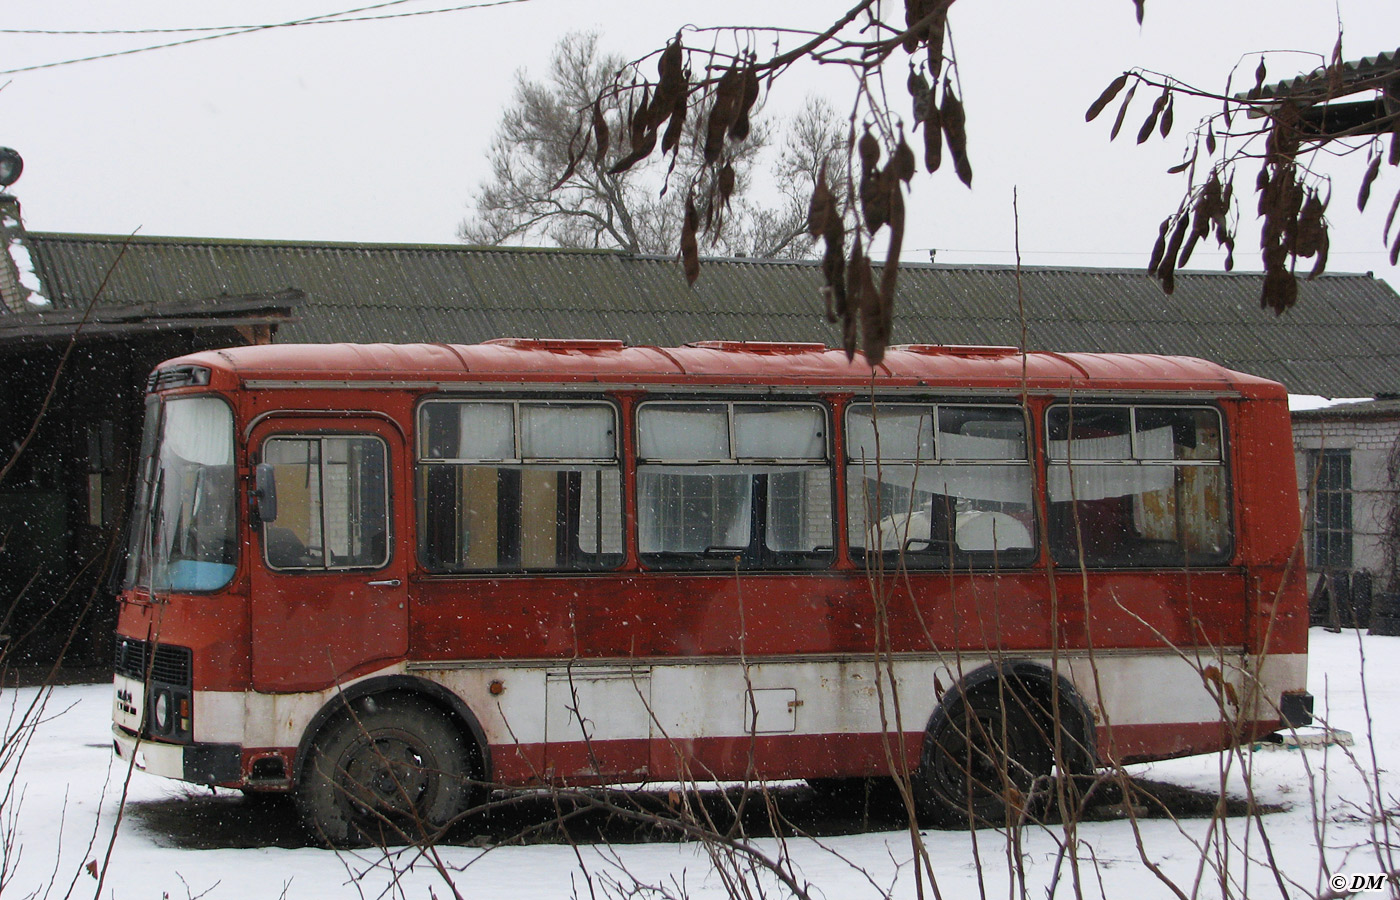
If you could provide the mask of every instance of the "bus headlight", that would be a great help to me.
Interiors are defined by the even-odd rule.
[[[165,690],[157,691],[153,700],[153,718],[156,731],[162,734],[167,734],[171,731],[172,713],[172,699],[169,691]]]

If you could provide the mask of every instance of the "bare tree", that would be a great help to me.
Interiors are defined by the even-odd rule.
[[[667,168],[658,165],[618,168],[602,154],[578,155],[584,123],[615,134],[635,112],[635,95],[607,88],[626,66],[622,57],[601,51],[596,33],[570,33],[557,44],[546,80],[534,81],[519,73],[513,103],[506,109],[490,150],[492,173],[474,197],[475,214],[461,224],[458,235],[467,243],[491,245],[541,239],[562,247],[622,249],[634,253],[673,254],[681,231],[685,194],[670,183],[677,161]],[[773,129],[769,122],[755,121],[747,140],[728,157],[729,174],[712,176],[729,180],[729,192],[706,213],[709,220],[726,219],[725,228],[715,228],[711,248],[716,255],[797,258],[810,254],[810,241],[797,239],[806,232],[806,201],[823,162],[844,150],[841,124],[830,104],[811,98],[783,135],[781,153],[774,172],[777,189],[776,203],[765,203],[749,196],[753,169],[768,155]],[[702,150],[693,121],[677,140],[681,170],[698,166]]]

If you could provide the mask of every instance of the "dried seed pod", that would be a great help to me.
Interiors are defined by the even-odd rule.
[[[1273,310],[1276,314],[1281,314],[1297,302],[1297,284],[1296,277],[1284,267],[1266,269],[1261,297],[1261,307]]]
[[[972,179],[972,170],[967,154],[965,123],[965,114],[962,104],[954,92],[950,83],[944,79],[943,101],[940,111],[943,129],[954,164],[956,173],[966,186],[971,187]]]
[[[833,217],[840,218],[836,208],[836,199],[827,182],[825,163],[823,165],[809,203],[807,226],[808,233],[814,238],[820,237],[826,233],[829,219]]]
[[[1134,83],[1129,89],[1123,100],[1110,133],[1110,141],[1116,138],[1121,129],[1125,119],[1126,113],[1138,87],[1138,83]]]
[[[943,140],[941,112],[931,94],[924,119],[924,164],[927,172],[933,173],[941,166],[941,155]]]
[[[1373,183],[1378,176],[1382,159],[1377,153],[1371,160],[1366,170],[1361,183],[1358,198],[1358,210],[1363,212],[1369,199]]]
[[[1126,84],[1130,74],[1125,72],[1113,80],[1108,86],[1090,106],[1086,112],[1085,117],[1086,123],[1094,120],[1121,90]]]
[[[720,170],[717,176],[717,187],[720,201],[727,209],[736,184],[736,175],[732,164],[726,163]]]
[[[590,136],[589,132],[584,131],[581,120],[570,138],[566,166],[563,173],[550,189],[557,190],[573,176],[579,163],[587,153]]]
[[[1264,58],[1262,55],[1255,73],[1255,84],[1251,94],[1256,97],[1262,92],[1263,85],[1267,72]]]
[[[899,263],[905,226],[905,209],[903,196],[896,179],[891,178],[890,214],[889,218],[890,236],[885,263],[882,270],[879,292],[880,307],[879,322],[879,357],[883,357],[884,348],[888,346],[892,332],[894,306],[899,272]]]
[[[728,131],[731,140],[744,141],[750,132],[750,113],[758,98],[760,91],[760,84],[754,65],[751,63],[744,68],[741,79],[741,91],[734,120]]]
[[[1147,268],[1148,273],[1155,273],[1165,252],[1168,234],[1172,221],[1170,216],[1163,220],[1159,227],[1159,234],[1153,248]]]
[[[901,128],[899,139],[889,164],[889,168],[897,178],[909,184],[917,171],[917,162],[913,151],[906,142]]]
[[[845,317],[849,309],[849,303],[846,282],[844,247],[844,233],[837,235],[827,234],[822,264],[822,269],[826,288],[832,296],[834,316],[831,321],[835,322],[837,317]]]
[[[891,208],[891,193],[896,189],[897,181],[888,167],[873,172],[869,177],[862,176],[860,188],[860,196],[863,218],[866,229],[872,236],[888,222]]]
[[[595,165],[601,168],[609,149],[610,138],[609,129],[601,105],[601,97],[594,104],[592,110],[592,124],[595,147]]]
[[[684,272],[688,283],[693,286],[699,275],[698,241],[697,236],[698,217],[694,203],[693,195],[688,195],[686,200],[683,225],[681,237],[681,254]]]
[[[1164,90],[1163,94],[1158,97],[1137,135],[1137,143],[1140,144],[1146,141],[1156,126],[1159,118],[1166,106],[1170,96],[1169,91]]]
[[[905,21],[907,33],[903,40],[903,46],[906,52],[912,54],[917,50],[919,44],[927,35],[927,27],[915,30],[914,26],[924,18],[928,10],[927,0],[905,0]]]
[[[872,267],[868,257],[863,257],[860,266],[860,274],[862,303],[860,311],[861,348],[871,366],[879,365],[882,360],[885,347],[883,336],[881,302],[878,291],[875,286]]]
[[[1174,292],[1174,274],[1180,249],[1184,240],[1189,222],[1189,217],[1183,214],[1178,217],[1176,226],[1169,241],[1165,252],[1156,270],[1164,292],[1170,295]]]
[[[674,153],[678,151],[680,140],[683,134],[688,110],[689,96],[689,83],[688,78],[684,78],[681,90],[675,96],[667,127],[661,141],[662,153]]]
[[[1162,113],[1159,128],[1159,133],[1162,138],[1166,138],[1169,134],[1172,127],[1174,112],[1174,97],[1169,97]]]
[[[738,67],[733,67],[726,70],[721,76],[714,90],[711,110],[706,125],[706,134],[703,149],[703,157],[706,165],[712,164],[719,158],[725,135],[733,124],[738,113],[738,105],[743,93],[743,83],[742,74]]]
[[[645,132],[641,139],[641,143],[607,170],[609,174],[619,174],[628,170],[639,161],[649,155],[655,147],[657,142],[656,130],[652,129]]]
[[[683,49],[678,37],[667,44],[658,64],[659,75],[655,92],[649,105],[646,124],[648,128],[658,129],[669,119],[674,117],[678,109],[678,99],[682,101],[679,106],[683,116],[684,101],[689,91],[689,80],[683,66]],[[663,142],[663,154],[668,148]]]
[[[880,155],[880,148],[878,140],[873,136],[867,127],[858,141],[857,147],[862,169],[862,177],[871,176],[878,165]]]
[[[679,32],[667,45],[658,62],[658,75],[657,94],[671,96],[673,91],[677,89],[684,77],[684,50]]]
[[[1327,228],[1324,216],[1326,205],[1315,191],[1309,190],[1296,220],[1296,231],[1294,241],[1294,254],[1304,258],[1315,256],[1327,243]]]
[[[632,113],[628,123],[628,127],[630,147],[635,150],[645,142],[647,132],[655,129],[650,127],[650,119],[648,110],[650,105],[650,86],[644,86],[641,101]]]
[[[1145,0],[1133,0],[1135,8],[1136,20],[1139,25],[1143,25]]]
[[[927,62],[930,80],[932,84],[937,84],[941,76],[943,60],[943,50],[946,33],[947,19],[946,21],[947,7],[942,8],[930,23],[925,36],[927,43]]]
[[[1213,130],[1213,125],[1208,124],[1208,129],[1206,137],[1206,146],[1208,154],[1212,155],[1215,153],[1217,145],[1215,134]]]
[[[916,127],[926,119],[928,107],[931,101],[929,84],[922,73],[915,70],[911,67],[907,82],[907,88],[912,100],[912,119]]]
[[[1325,228],[1319,237],[1316,247],[1316,259],[1312,269],[1307,277],[1309,281],[1313,280],[1325,271],[1330,247],[1330,238]]]
[[[859,324],[869,300],[866,293],[866,287],[870,282],[865,271],[868,267],[868,260],[862,251],[859,232],[857,233],[850,258],[845,268],[847,305],[842,317],[843,331],[843,348],[849,361],[853,360],[857,347],[859,332]]]

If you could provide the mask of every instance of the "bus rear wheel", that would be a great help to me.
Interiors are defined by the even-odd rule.
[[[948,697],[933,715],[926,732],[921,762],[914,779],[921,812],[943,827],[977,827],[1013,824],[1035,815],[1040,804],[1035,793],[1044,791],[1044,780],[1053,770],[1053,752],[1035,713],[1037,700],[1015,681],[989,681],[965,693]]]
[[[474,758],[461,731],[437,708],[412,695],[387,695],[355,701],[352,709],[340,715],[316,738],[302,774],[296,795],[304,823],[313,833],[332,846],[402,844],[430,840],[468,805],[472,779],[479,777],[472,762]]]

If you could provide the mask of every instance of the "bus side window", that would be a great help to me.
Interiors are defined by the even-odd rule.
[[[1209,407],[1062,405],[1050,408],[1047,423],[1049,450],[1048,486],[1052,553],[1058,563],[1101,567],[1227,563],[1232,548],[1220,412]]]
[[[970,565],[992,567],[1025,565],[1033,561],[1036,544],[1032,498],[1033,480],[1028,456],[1023,413],[1020,407],[898,403],[852,404],[847,413],[847,458],[848,534],[854,560],[879,552],[889,564],[921,569]]]
[[[826,410],[815,403],[682,402],[653,401],[637,408],[639,548],[646,566],[661,569],[789,569],[826,567],[833,558],[833,502]]]
[[[262,527],[264,556],[269,568],[322,570],[381,567],[388,563],[387,449],[382,439],[371,436],[275,436],[263,442],[262,461],[272,467],[278,491],[278,517]]]
[[[443,573],[500,570],[597,570],[614,568],[623,561],[621,483],[614,406],[595,401],[433,399],[420,406],[417,478],[417,509],[420,559],[428,570]]]

